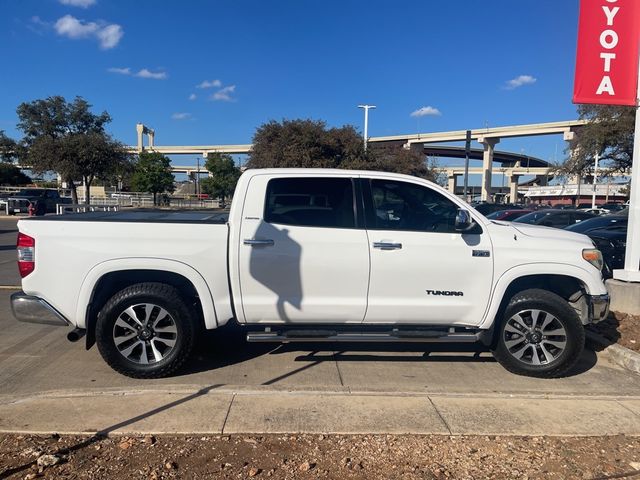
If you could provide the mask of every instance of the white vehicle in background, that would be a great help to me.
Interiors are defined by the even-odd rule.
[[[72,326],[71,341],[86,335],[87,348],[95,342],[107,363],[126,376],[145,378],[172,375],[189,357],[199,328],[217,329],[234,320],[245,328],[250,342],[483,342],[510,372],[551,378],[566,373],[577,361],[584,347],[584,325],[606,318],[609,298],[601,277],[602,257],[587,236],[555,229],[489,220],[439,186],[419,178],[378,172],[314,169],[247,170],[239,180],[229,215],[201,212],[102,212],[20,220],[18,250],[23,292],[12,295],[13,312],[19,320]]]

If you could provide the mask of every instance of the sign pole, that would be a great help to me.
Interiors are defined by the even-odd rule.
[[[596,151],[595,155],[594,166],[593,186],[592,205],[592,209],[596,209],[596,200],[597,178],[598,171],[599,157],[599,153]]]
[[[614,279],[630,282],[640,282],[640,62],[639,62],[635,124],[631,182],[630,183],[630,200],[624,270],[614,270],[613,275]]]

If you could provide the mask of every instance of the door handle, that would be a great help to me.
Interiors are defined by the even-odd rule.
[[[244,239],[243,241],[244,245],[255,246],[273,246],[274,244],[274,240],[270,239]]]
[[[391,250],[402,249],[402,245],[401,243],[381,242],[373,242],[373,248],[377,248],[383,250]]]

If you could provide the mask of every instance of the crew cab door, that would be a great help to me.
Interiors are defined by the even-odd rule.
[[[478,325],[481,321],[489,302],[493,273],[493,254],[490,239],[478,225],[476,232],[464,234],[455,231],[455,219],[459,205],[442,193],[424,183],[377,178],[363,179],[363,189],[371,262],[371,270],[366,323],[409,323],[451,325]]]
[[[242,311],[239,317],[248,323],[327,323],[362,322],[365,314],[369,272],[369,256],[367,236],[364,226],[357,223],[354,180],[348,176],[292,176],[276,177],[267,174],[254,176],[249,184],[242,214],[238,251],[238,265]]]

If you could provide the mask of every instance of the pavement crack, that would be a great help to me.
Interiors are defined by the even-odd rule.
[[[449,435],[453,435],[453,434],[449,425],[436,406],[432,400],[430,396],[427,397],[427,398],[443,423],[449,433]]]
[[[226,426],[227,421],[234,401],[237,394],[233,393],[232,397],[230,402],[224,419],[222,428],[221,430],[221,434],[224,434]]]
[[[337,352],[333,351],[333,355],[334,361],[337,371],[340,383],[340,385],[344,387],[344,383],[342,374],[340,369],[339,364],[337,360],[336,353]]]
[[[639,414],[625,405],[619,400],[615,400],[615,402],[621,406],[623,408],[630,412],[635,416],[640,417],[640,414]]]

